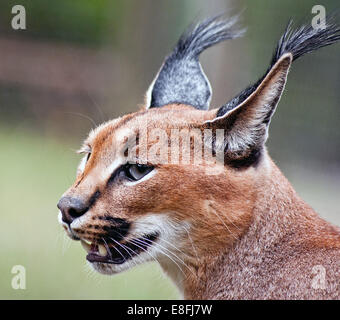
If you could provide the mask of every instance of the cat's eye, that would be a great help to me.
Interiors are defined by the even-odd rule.
[[[141,164],[129,164],[125,165],[125,171],[124,169],[125,174],[128,178],[132,180],[137,181],[141,179],[149,173],[155,168],[152,166]]]

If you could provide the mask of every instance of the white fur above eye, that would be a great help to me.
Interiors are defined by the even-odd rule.
[[[84,172],[84,170],[86,165],[88,154],[85,154],[85,155],[81,160],[79,164],[77,169],[78,173],[80,173]]]
[[[119,167],[125,163],[125,159],[121,157],[119,157],[116,159],[100,173],[100,177],[101,181],[107,181],[110,177]]]

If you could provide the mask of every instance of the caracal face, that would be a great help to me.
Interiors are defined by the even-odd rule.
[[[98,271],[107,274],[113,274],[127,269],[137,264],[155,259],[176,264],[209,250],[217,250],[214,232],[209,231],[209,225],[214,224],[217,216],[206,214],[206,208],[214,205],[219,189],[225,187],[216,182],[217,175],[238,179],[231,170],[217,163],[207,166],[207,161],[195,164],[193,142],[190,142],[191,156],[184,165],[184,155],[180,148],[176,161],[174,156],[176,149],[171,150],[171,137],[174,132],[191,129],[192,138],[197,142],[196,148],[202,148],[202,124],[208,119],[214,116],[215,112],[197,110],[192,107],[183,105],[172,105],[166,107],[140,111],[106,123],[92,131],[80,150],[84,154],[78,169],[75,182],[64,194],[59,204],[59,220],[69,236],[75,240],[80,240],[87,252],[86,260]],[[236,194],[241,190],[224,190]],[[201,181],[207,182],[210,187],[205,188]],[[206,244],[198,250],[200,242]],[[142,152],[143,146],[147,152]],[[174,147],[180,146],[175,142]]]

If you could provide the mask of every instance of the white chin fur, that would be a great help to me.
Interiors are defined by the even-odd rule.
[[[128,240],[140,238],[144,235],[157,232],[159,235],[154,244],[148,246],[147,251],[142,252],[135,256],[131,257],[125,262],[121,264],[113,264],[94,262],[96,263],[89,263],[94,270],[102,274],[109,275],[113,275],[127,270],[137,265],[150,261],[168,261],[171,265],[174,260],[168,259],[168,255],[174,258],[169,252],[175,252],[177,256],[179,253],[174,251],[174,246],[170,245],[173,244],[179,249],[182,238],[186,237],[189,227],[188,223],[182,222],[181,224],[173,222],[169,216],[171,214],[162,213],[152,214],[150,213],[134,222],[133,226],[130,232]],[[117,247],[118,249],[123,251],[125,249]]]
[[[153,260],[151,255],[155,255],[157,253],[155,252],[154,251],[153,246],[149,246],[147,252],[142,252],[139,254],[130,258],[125,262],[121,264],[112,264],[106,263],[92,262],[94,263],[88,262],[93,269],[98,272],[102,274],[108,275],[112,275],[120,273],[130,269],[131,268],[137,265]]]
[[[160,265],[165,273],[169,276],[179,289],[180,292],[183,296],[183,280],[185,275],[183,271],[184,267],[184,262],[186,253],[175,250],[175,256],[168,252],[174,250],[174,244],[179,250],[183,250],[186,245],[190,230],[190,223],[184,221],[176,222],[171,219],[171,213],[153,214],[149,213],[135,222],[130,233],[129,239],[135,239],[147,234],[157,231],[159,235],[155,243],[149,246],[146,252],[142,252],[123,263],[118,265],[98,262],[88,263],[92,269],[104,275],[114,275],[126,271],[135,266],[150,261],[157,261]]]

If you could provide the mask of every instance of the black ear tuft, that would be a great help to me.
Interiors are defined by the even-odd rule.
[[[322,29],[321,28],[317,29],[312,27],[312,25],[306,25],[294,30],[292,28],[292,20],[290,20],[284,32],[279,41],[275,50],[269,67],[264,76],[259,79],[256,83],[243,90],[240,94],[224,105],[218,110],[217,116],[220,117],[240,104],[248,98],[257,88],[276,62],[286,53],[291,53],[294,61],[305,54],[326,46],[333,44],[340,40],[340,28],[335,22],[334,24],[335,17],[329,17],[328,19],[329,23]]]
[[[268,128],[271,117],[278,103],[283,92],[290,66],[293,58],[291,53],[284,53],[274,65],[260,84],[256,89],[245,101],[226,113],[226,114],[205,122],[205,127],[212,129],[223,129],[225,133],[224,142],[217,145],[224,147],[225,159],[233,166],[239,168],[257,164],[262,152],[262,150],[268,136]]]
[[[325,25],[325,28],[313,28],[312,25],[306,25],[299,28],[295,30],[292,29],[292,20],[290,20],[284,32],[279,41],[272,58],[271,66],[275,64],[278,59],[285,53],[291,53],[293,56],[293,61],[305,54],[316,50],[323,47],[330,45],[340,40],[340,27],[336,24],[332,22]],[[329,18],[328,20],[332,20],[335,18]]]
[[[215,17],[205,20],[195,26],[191,26],[180,38],[172,53],[166,58],[158,74],[148,90],[146,108],[159,107],[172,103],[181,103],[191,105],[199,109],[208,109],[211,97],[211,87],[203,71],[199,62],[199,56],[202,51],[222,41],[239,37],[244,33],[240,30],[236,30],[235,25],[237,21],[236,17],[226,21],[220,19],[220,15]]]
[[[334,22],[327,24],[325,28],[315,29],[311,26],[303,26],[295,30],[291,29],[291,21],[288,25],[281,37],[275,50],[269,67],[265,74],[254,84],[245,89],[241,93],[226,104],[219,108],[214,119],[208,121],[204,124],[209,128],[217,128],[226,130],[226,133],[223,146],[225,154],[231,165],[239,167],[258,163],[264,145],[268,136],[268,126],[284,89],[289,69],[292,62],[305,54],[326,46],[330,45],[340,40],[340,28]],[[329,22],[335,18],[328,18]]]

